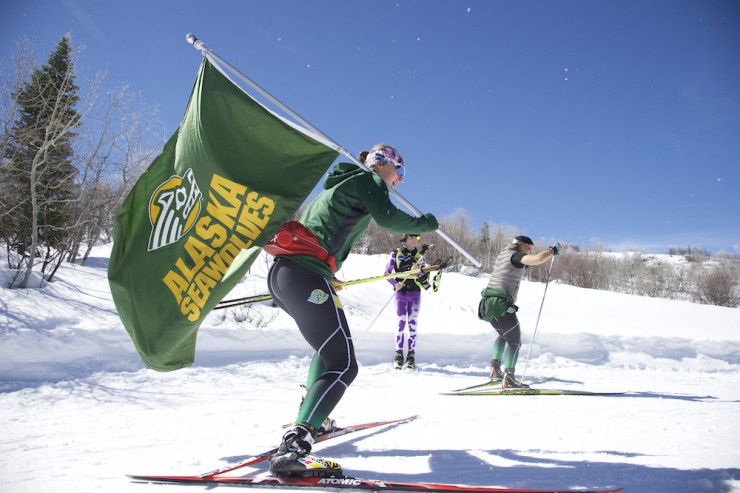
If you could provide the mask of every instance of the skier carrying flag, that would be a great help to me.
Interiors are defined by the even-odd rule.
[[[333,285],[334,275],[348,255],[352,245],[367,228],[372,217],[380,227],[395,233],[410,231],[426,232],[438,229],[438,222],[432,214],[414,217],[398,209],[389,199],[389,187],[395,188],[405,177],[405,164],[399,152],[389,145],[379,144],[371,149],[364,161],[371,173],[351,163],[338,163],[326,177],[323,191],[309,204],[300,219],[283,232],[279,230],[271,242],[276,259],[268,274],[268,288],[276,304],[294,319],[302,335],[316,352],[310,366],[306,385],[307,391],[294,424],[284,435],[278,450],[270,459],[270,473],[279,476],[336,476],[342,473],[340,465],[310,454],[315,435],[357,375],[358,367],[349,327],[339,298]]]
[[[529,386],[514,379],[515,368],[521,343],[521,331],[516,312],[519,308],[515,305],[521,281],[527,267],[542,264],[560,252],[561,246],[557,243],[537,254],[532,254],[533,242],[528,236],[515,236],[510,247],[503,250],[496,258],[488,286],[483,290],[478,314],[479,318],[490,323],[498,333],[493,348],[491,379],[502,379],[502,388],[526,388]],[[502,361],[505,367],[502,373]]]
[[[417,274],[404,275],[387,280],[395,288],[396,312],[399,319],[395,341],[396,354],[393,365],[395,369],[401,369],[404,365],[404,354],[405,328],[408,328],[407,351],[405,363],[406,367],[412,370],[415,366],[415,351],[417,322],[421,301],[421,288],[427,289],[432,286],[429,283],[429,272]],[[422,245],[420,250],[421,235],[407,233],[401,238],[402,248],[398,248],[391,253],[391,257],[386,267],[384,274],[389,274],[394,271],[400,274],[414,269],[426,267],[425,253],[430,245]]]

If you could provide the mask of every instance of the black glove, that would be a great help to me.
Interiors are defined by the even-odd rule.
[[[549,247],[549,250],[554,254],[552,255],[556,255],[560,253],[561,247],[560,243],[555,243]]]

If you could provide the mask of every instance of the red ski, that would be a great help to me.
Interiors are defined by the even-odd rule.
[[[443,493],[458,492],[481,493],[617,493],[623,489],[525,489],[416,482],[404,482],[348,477],[277,477],[266,475],[235,477],[226,477],[225,474],[266,460],[278,450],[272,449],[244,461],[196,476],[156,475],[126,475],[134,481],[161,484],[183,484],[212,486],[258,487],[269,488],[300,488],[341,489],[375,491],[422,491]],[[316,438],[316,442],[320,442],[359,431],[389,425],[405,423],[419,418],[415,415],[406,418],[360,424],[336,429]]]
[[[340,489],[374,491],[418,491],[444,493],[458,492],[475,493],[617,493],[623,488],[611,489],[528,489],[461,485],[437,483],[389,481],[373,479],[363,479],[351,477],[284,477],[262,476],[232,477],[210,477],[206,478],[195,476],[140,476],[128,475],[132,480],[146,482],[164,484],[192,484],[205,485],[210,487],[219,485],[243,487],[286,488],[305,488]]]

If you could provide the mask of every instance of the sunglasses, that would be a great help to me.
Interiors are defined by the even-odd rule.
[[[397,164],[396,163],[395,168],[397,173],[400,178],[403,178],[405,175],[405,166]]]

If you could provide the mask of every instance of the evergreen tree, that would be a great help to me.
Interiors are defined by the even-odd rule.
[[[16,251],[27,264],[27,272],[21,285],[25,285],[31,272],[36,254],[41,248],[63,250],[66,241],[66,233],[72,213],[72,203],[77,195],[76,170],[73,161],[73,141],[76,136],[75,130],[80,121],[80,116],[74,108],[79,99],[75,78],[70,35],[64,35],[45,65],[34,69],[29,81],[22,84],[14,95],[20,110],[19,115],[10,131],[0,171],[0,181],[4,192],[2,198],[3,220],[0,225],[0,232],[9,249]]]

